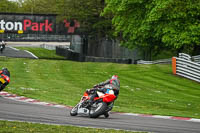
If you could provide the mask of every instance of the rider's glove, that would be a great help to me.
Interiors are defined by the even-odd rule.
[[[97,85],[94,85],[93,88],[98,88],[99,87],[98,83]]]

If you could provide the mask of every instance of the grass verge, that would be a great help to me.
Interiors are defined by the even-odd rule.
[[[55,59],[59,60],[66,59],[62,56],[56,55],[56,51],[54,50],[50,50],[42,48],[38,48],[26,47],[15,47],[18,49],[23,50],[27,50],[33,53],[34,53],[34,56],[35,54],[38,58],[43,59]]]
[[[89,128],[78,127],[70,126],[54,125],[40,124],[34,123],[20,122],[2,121],[0,121],[0,133],[47,133],[45,132],[52,133],[95,133],[93,132],[98,133],[134,133],[130,131],[118,130],[105,129]],[[136,133],[143,133],[141,132],[133,132]]]
[[[109,78],[114,74],[116,74],[120,77],[121,83],[121,87],[119,96],[112,111],[123,112],[138,113],[158,115],[176,116],[187,117],[200,118],[200,90],[199,83],[180,77],[172,75],[171,65],[143,65],[107,63],[76,62],[64,60],[28,59],[7,58],[0,61],[0,67],[7,67],[11,72],[11,82],[5,91],[44,101],[74,106],[80,99],[85,89],[90,88],[94,85]],[[30,48],[34,54],[38,52],[38,49]],[[46,56],[51,57],[47,53]]]

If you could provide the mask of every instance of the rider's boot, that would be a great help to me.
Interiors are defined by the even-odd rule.
[[[95,102],[91,99],[89,99],[88,102],[87,107],[91,107],[91,105]]]
[[[90,106],[94,103],[93,102],[92,100],[88,100],[88,106]]]
[[[92,94],[94,95],[91,95],[89,100],[88,101],[88,106],[90,106],[94,103],[94,99],[96,95],[97,94]]]
[[[107,118],[109,117],[109,115],[107,111],[105,114],[104,112],[104,117]]]

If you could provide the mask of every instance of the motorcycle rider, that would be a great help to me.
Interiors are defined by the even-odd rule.
[[[3,52],[4,48],[5,50],[6,42],[5,44],[4,40],[2,40],[0,46],[0,50],[2,54]]]
[[[2,68],[2,70],[0,70],[0,91],[1,91],[9,84],[10,80],[10,73],[8,69],[6,68]]]
[[[91,106],[93,104],[95,96],[96,97],[98,97],[97,92],[98,91],[103,92],[104,94],[108,93],[108,90],[112,90],[114,91],[114,95],[117,97],[119,93],[120,87],[120,80],[119,80],[117,75],[114,75],[110,78],[112,79],[109,79],[96,85],[91,89],[89,89],[86,91],[90,96],[90,100],[87,102],[89,102],[88,105]],[[106,116],[104,117],[108,117],[110,115],[107,113],[103,115]]]

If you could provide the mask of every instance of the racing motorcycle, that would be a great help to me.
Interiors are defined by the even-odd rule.
[[[91,94],[86,91],[82,97],[80,101],[76,106],[71,109],[70,114],[72,116],[80,115],[89,116],[91,118],[96,118],[100,116],[100,115],[104,115],[107,119],[108,115],[109,117],[108,112],[111,111],[114,105],[114,101],[115,101],[117,97],[114,95],[114,91],[110,89],[107,89],[107,92],[105,94],[99,91],[95,90],[98,96],[94,98],[94,101],[92,105],[89,105],[89,98],[90,100],[89,94]],[[93,93],[95,92],[90,92]]]

